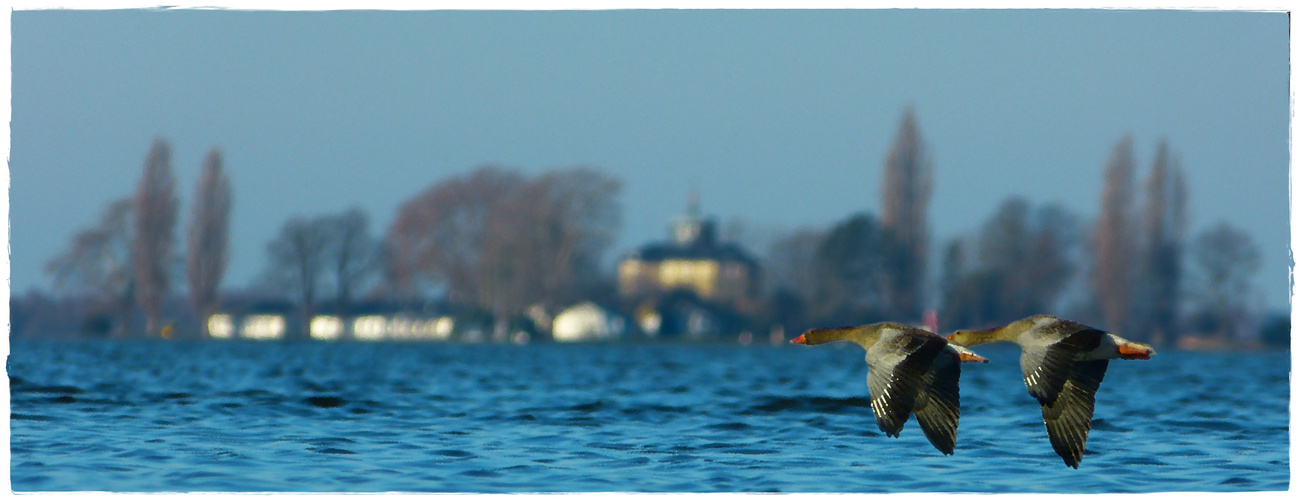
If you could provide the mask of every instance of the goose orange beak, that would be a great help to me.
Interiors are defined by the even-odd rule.
[[[806,345],[807,341],[804,334],[802,334],[797,337],[791,340],[790,343],[795,344],[799,344]]]
[[[1143,345],[1142,347],[1124,344],[1117,346],[1117,351],[1121,358],[1121,359],[1132,360],[1149,360],[1151,355],[1156,352],[1148,346]]]
[[[967,353],[963,352],[958,355],[961,362],[970,362],[987,363],[990,361],[988,359],[973,353]]]

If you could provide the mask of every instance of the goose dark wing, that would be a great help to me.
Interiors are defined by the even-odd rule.
[[[959,415],[959,395],[960,361],[953,356],[943,353],[937,356],[930,369],[925,375],[922,388],[915,402],[914,411],[919,425],[932,445],[944,454],[951,455],[954,451]]]
[[[1056,400],[1070,374],[1076,358],[1081,353],[1091,351],[1099,346],[1104,332],[1072,323],[1080,328],[1052,341],[1052,332],[1045,332],[1037,338],[1022,344],[1021,366],[1025,384],[1030,394],[1042,404],[1050,404]]]
[[[1108,367],[1108,360],[1076,362],[1054,403],[1041,405],[1045,425],[1053,448],[1066,464],[1077,469],[1080,462],[1091,425],[1091,421],[1094,411],[1095,395]]]
[[[867,381],[873,411],[880,429],[891,437],[897,437],[913,408],[918,391],[928,370],[936,357],[946,344],[942,339],[908,335],[899,335],[881,339],[867,351],[869,369]]]

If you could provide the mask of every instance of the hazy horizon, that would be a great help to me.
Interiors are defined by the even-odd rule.
[[[1289,21],[1286,13],[1159,11],[708,10],[319,12],[152,10],[96,11],[13,11],[10,188],[11,294],[51,287],[42,267],[80,230],[94,224],[107,203],[132,194],[154,137],[169,139],[180,202],[177,235],[182,235],[202,157],[213,147],[221,148],[232,185],[231,258],[223,289],[248,286],[266,263],[266,246],[289,217],[341,212],[354,204],[367,212],[376,236],[388,228],[400,204],[436,182],[490,163],[517,168],[529,175],[568,165],[590,165],[623,180],[624,225],[609,257],[666,237],[669,221],[685,210],[688,193],[699,192],[704,213],[723,223],[740,218],[757,233],[830,226],[856,212],[879,214],[883,162],[905,108],[912,106],[934,165],[934,189],[929,211],[932,253],[955,237],[974,234],[1008,196],[1021,195],[1035,205],[1057,201],[1089,224],[1098,213],[1104,165],[1118,139],[1131,133],[1139,191],[1162,138],[1188,175],[1190,239],[1221,220],[1247,231],[1260,248],[1262,266],[1254,281],[1265,305],[1272,310],[1289,307]]]

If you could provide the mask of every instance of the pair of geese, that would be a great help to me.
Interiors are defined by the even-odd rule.
[[[1091,425],[1095,396],[1111,359],[1148,359],[1156,352],[1148,345],[1135,342],[1074,322],[1047,315],[1037,315],[987,330],[957,330],[946,338],[926,330],[889,322],[853,327],[811,329],[791,341],[796,344],[814,345],[835,341],[852,341],[864,347],[869,368],[867,380],[871,405],[878,425],[888,436],[897,437],[910,414],[914,414],[927,439],[943,454],[953,454],[959,414],[959,379],[961,362],[989,362],[965,347],[991,342],[1008,341],[1017,343],[1022,349],[1020,363],[1028,393],[1039,401],[1051,446],[1067,465],[1077,469]]]

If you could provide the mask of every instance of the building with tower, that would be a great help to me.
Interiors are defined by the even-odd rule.
[[[752,312],[760,293],[759,283],[760,269],[756,260],[738,244],[718,242],[716,223],[713,219],[701,216],[698,195],[691,194],[686,214],[676,218],[670,226],[670,241],[649,243],[627,254],[618,264],[618,292],[624,304],[634,305],[641,317],[647,316],[647,310],[669,297],[690,297],[703,306],[723,309],[742,314]]]

